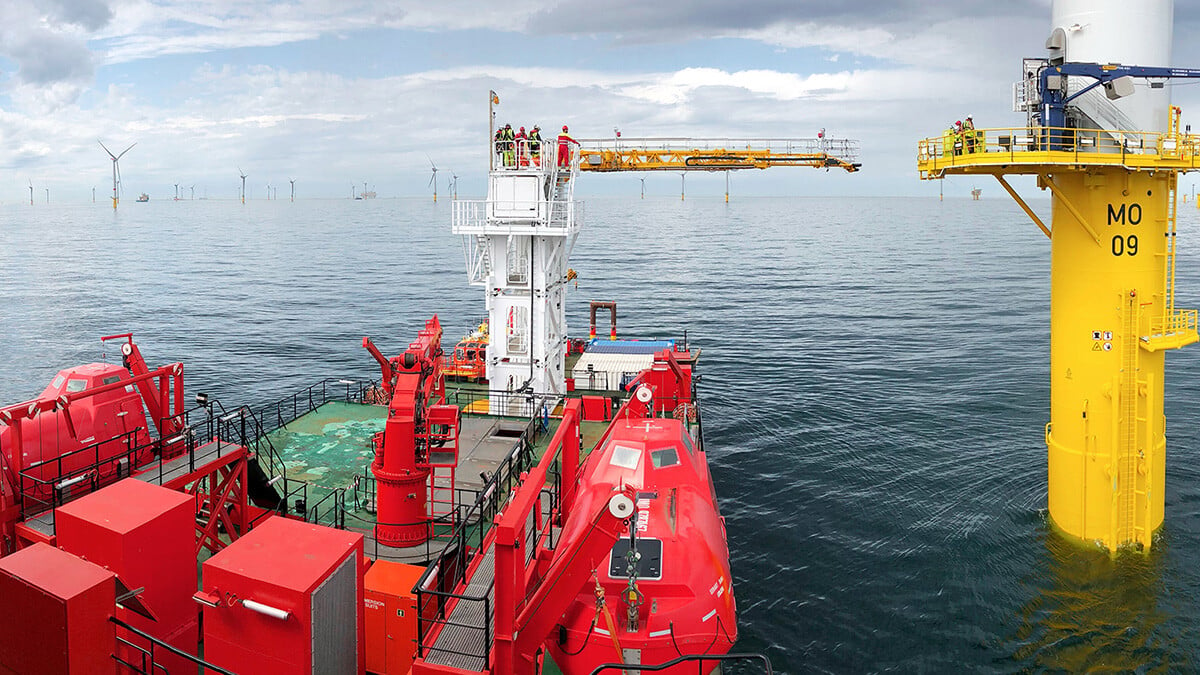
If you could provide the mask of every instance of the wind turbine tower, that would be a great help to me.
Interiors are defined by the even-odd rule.
[[[438,169],[431,158],[430,159],[427,154],[427,159],[429,159],[432,169],[431,179],[428,185],[433,187],[433,200],[436,204],[437,200],[437,189],[436,176]]]
[[[295,194],[295,185],[296,179],[289,179],[291,187],[291,199],[290,197],[291,202],[294,202]]]
[[[136,145],[136,141],[120,153],[115,156],[101,141],[97,141],[110,157],[113,165],[113,194],[112,198],[114,211],[116,209],[119,201],[119,159]]]
[[[30,178],[29,184],[30,198],[30,204],[33,205],[34,203],[34,189]]]
[[[245,203],[246,195],[245,183],[247,176],[239,166],[239,172],[241,179],[242,183],[241,192],[241,201],[243,204]]]

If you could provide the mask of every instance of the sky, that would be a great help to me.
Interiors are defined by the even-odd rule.
[[[1024,56],[1043,56],[1051,1],[799,0],[605,0],[508,0],[504,2],[367,0],[0,0],[0,203],[27,201],[32,182],[37,201],[85,202],[111,194],[111,164],[97,140],[117,152],[137,142],[120,163],[124,200],[146,191],[156,198],[172,198],[177,182],[185,196],[234,199],[244,170],[250,198],[263,198],[270,183],[285,199],[295,178],[298,198],[345,198],[366,183],[382,197],[428,196],[432,161],[439,167],[439,193],[456,173],[461,196],[480,196],[486,188],[487,91],[499,93],[498,121],[553,130],[566,123],[576,138],[610,137],[618,127],[624,136],[813,138],[817,132],[860,141],[863,169],[859,174],[792,168],[733,174],[733,192],[749,195],[936,195],[938,185],[916,179],[916,143],[971,113],[979,127],[1023,125],[1024,115],[1011,112],[1011,88]],[[1200,9],[1181,1],[1175,11],[1174,66],[1200,66],[1200,46],[1185,38],[1200,28]],[[590,175],[577,188],[583,194],[636,194],[639,174]],[[695,175],[688,179],[688,195],[721,195],[723,175]],[[648,194],[679,194],[678,175],[647,175]],[[1173,102],[1200,114],[1200,87],[1175,86]],[[968,193],[970,178],[948,183],[947,194]]]

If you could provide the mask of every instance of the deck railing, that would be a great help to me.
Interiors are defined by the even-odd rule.
[[[1173,166],[1198,166],[1200,155],[1200,135],[1100,129],[1084,129],[1036,126],[982,129],[959,132],[948,130],[940,136],[918,141],[918,162],[922,171],[934,171],[953,166],[974,165],[994,161],[1020,162],[1034,153],[1051,153],[1033,158],[1039,162],[1093,162],[1119,164],[1142,164],[1156,160],[1170,161]]]

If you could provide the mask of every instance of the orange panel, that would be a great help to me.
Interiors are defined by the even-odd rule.
[[[382,675],[403,675],[409,672],[416,650],[417,628],[416,598],[411,589],[425,571],[423,567],[385,561],[376,561],[367,573],[364,580],[365,591],[367,667],[368,671]]]

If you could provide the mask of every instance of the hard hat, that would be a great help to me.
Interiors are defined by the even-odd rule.
[[[533,128],[533,130],[540,130],[540,126],[536,125],[534,125]]]
[[[972,115],[968,114],[966,117],[967,120],[973,119]]]
[[[521,131],[525,131],[525,127],[521,126],[519,130]]]
[[[961,125],[962,123],[962,121],[960,120],[955,122],[955,125]]]
[[[567,125],[563,125],[562,130],[563,131],[565,132],[568,131],[568,127]]]

